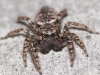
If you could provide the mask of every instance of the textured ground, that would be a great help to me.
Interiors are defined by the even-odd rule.
[[[62,26],[63,27],[66,22],[71,21],[78,22],[86,25],[95,31],[99,32],[100,33],[100,0],[58,0],[8,0],[0,0],[0,37],[5,36],[9,31],[17,29],[17,28],[26,27],[25,25],[18,23],[17,22],[17,17],[21,15],[22,16],[26,16],[32,18],[33,21],[36,13],[42,6],[47,5],[54,7],[57,12],[64,8],[67,9],[68,15],[63,21]],[[59,52],[55,52],[51,51],[49,54],[45,55],[39,53],[40,62],[43,74],[44,75],[100,75],[100,39],[100,34],[99,35],[93,34],[91,34],[85,31],[77,30],[72,30],[71,28],[71,32],[73,32],[77,34],[84,43],[86,46],[89,56],[90,57],[86,57],[84,53],[83,54],[83,50],[74,43],[75,45],[74,44],[76,51],[76,57],[75,62],[73,68],[70,67],[70,59],[67,47],[64,48],[63,51]],[[16,37],[14,37],[3,40],[0,40],[0,75],[39,75],[33,64],[29,52],[27,57],[28,63],[28,65],[25,69],[22,58],[23,42],[25,38],[26,37],[20,36]]]

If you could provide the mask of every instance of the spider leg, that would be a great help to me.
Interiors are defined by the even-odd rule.
[[[68,27],[69,25],[73,25],[86,30],[91,33],[96,34],[100,34],[97,32],[93,31],[89,28],[83,24],[78,23],[74,22],[68,22],[68,24],[67,22],[65,26]]]
[[[42,75],[42,73],[39,62],[38,57],[38,52],[37,54],[36,49],[33,44],[32,42],[30,45],[30,49],[32,54],[33,60],[36,68],[40,74],[41,75]]]
[[[31,19],[27,17],[19,16],[18,19],[18,21],[25,20],[31,25],[32,28],[34,24],[34,23]]]
[[[64,9],[57,14],[57,19],[60,20],[61,20],[61,18],[65,16],[66,14],[67,16],[67,12],[66,9]]]
[[[23,59],[25,67],[27,67],[27,57],[26,59],[27,55],[27,52],[29,48],[29,38],[27,38],[24,40],[24,44],[23,55]]]
[[[75,57],[75,51],[73,41],[71,36],[69,34],[68,37],[68,47],[70,55],[70,65],[72,68],[74,63]]]
[[[22,31],[29,34],[30,36],[33,35],[32,32],[31,32],[28,30],[24,28],[19,28],[21,29],[17,29],[8,33],[6,36],[1,38],[1,39],[5,39],[11,36],[12,35],[13,35]]]
[[[72,36],[75,41],[83,50],[86,56],[88,57],[88,54],[86,48],[84,44],[79,38],[76,34],[72,33],[71,34]]]

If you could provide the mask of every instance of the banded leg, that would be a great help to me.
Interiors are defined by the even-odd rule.
[[[27,17],[19,16],[18,19],[18,21],[25,20],[30,24],[33,29],[34,27],[33,28],[34,23],[31,19]]]
[[[61,18],[65,16],[66,14],[67,16],[67,12],[66,9],[64,9],[57,14],[57,19],[60,20],[61,20]]]
[[[97,32],[93,31],[89,28],[83,24],[78,23],[74,22],[68,22],[67,24],[66,22],[65,28],[69,26],[69,25],[73,25],[83,29],[86,30],[91,33],[96,34],[100,34]]]
[[[38,58],[38,52],[37,54],[36,49],[33,45],[33,43],[31,43],[30,48],[33,59],[34,63],[36,68],[40,74],[41,75],[42,75],[42,71],[41,70]]]
[[[33,35],[30,31],[24,28],[19,28],[21,29],[17,29],[8,33],[6,36],[1,38],[1,39],[5,39],[11,36],[12,35],[13,35],[22,31],[29,34],[30,36]]]
[[[25,67],[27,67],[27,52],[29,48],[29,38],[27,38],[24,40],[24,44],[23,55],[23,59]]]
[[[79,38],[76,34],[72,33],[71,34],[71,35],[76,43],[82,48],[86,56],[88,57],[88,54],[86,48],[84,44]]]
[[[68,47],[70,55],[70,66],[73,67],[75,56],[75,52],[74,45],[72,39],[72,38],[69,34],[68,39]]]

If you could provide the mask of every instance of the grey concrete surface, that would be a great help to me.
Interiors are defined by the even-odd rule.
[[[9,32],[18,28],[22,28],[23,27],[27,28],[28,27],[22,24],[18,23],[17,24],[17,20],[18,16],[26,16],[32,18],[33,22],[34,21],[34,17],[36,13],[42,6],[46,5],[56,8],[54,9],[58,12],[63,9],[67,9],[68,15],[63,21],[62,26],[63,27],[68,21],[72,21],[84,24],[90,28],[94,31],[96,31],[100,33],[100,0],[0,0],[0,37],[2,37],[6,35]],[[76,54],[74,65],[73,67],[70,67],[70,59],[68,51],[68,48],[66,47],[60,52],[55,52],[51,51],[51,52],[45,55],[38,53],[39,55],[40,64],[42,69],[43,75],[100,75],[100,34],[96,35],[97,34],[92,34],[85,31],[71,29],[71,32],[73,32],[77,34],[84,43],[87,49],[89,56],[90,57],[86,57],[82,49],[74,43]],[[30,54],[28,53],[27,57],[27,61],[28,65],[25,69],[22,57],[23,46],[23,42],[25,38],[26,37],[21,36],[17,36],[15,37],[11,37],[7,39],[3,40],[0,40],[0,75],[39,75],[39,74],[35,68],[33,63],[32,62]]]

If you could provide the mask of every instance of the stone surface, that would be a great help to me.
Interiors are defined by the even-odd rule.
[[[58,12],[63,9],[67,9],[68,15],[63,21],[62,26],[63,27],[68,21],[72,21],[84,24],[86,25],[93,30],[98,32],[100,33],[100,0],[58,0],[8,0],[0,0],[0,37],[2,37],[6,35],[9,32],[18,28],[26,27],[28,27],[22,24],[18,23],[17,24],[17,20],[18,16],[26,16],[32,18],[33,22],[34,21],[34,17],[36,13],[42,6],[46,5],[56,8],[54,9]],[[67,46],[62,50],[64,51],[59,52],[55,52],[51,51],[51,52],[45,55],[39,53],[39,57],[40,63],[42,69],[43,75],[100,75],[100,34],[97,34],[99,35],[89,33],[85,31],[71,29],[71,32],[73,32],[77,34],[84,43],[86,46],[89,56],[90,57],[86,57],[81,48],[74,43],[75,48],[76,52],[76,57],[75,62],[73,67],[70,67],[70,59]],[[25,69],[22,57],[23,46],[23,42],[25,38],[26,37],[21,36],[17,36],[15,37],[11,37],[7,39],[3,40],[0,40],[0,75],[39,75],[32,62],[30,54],[28,53],[27,57],[27,61],[28,65]]]

